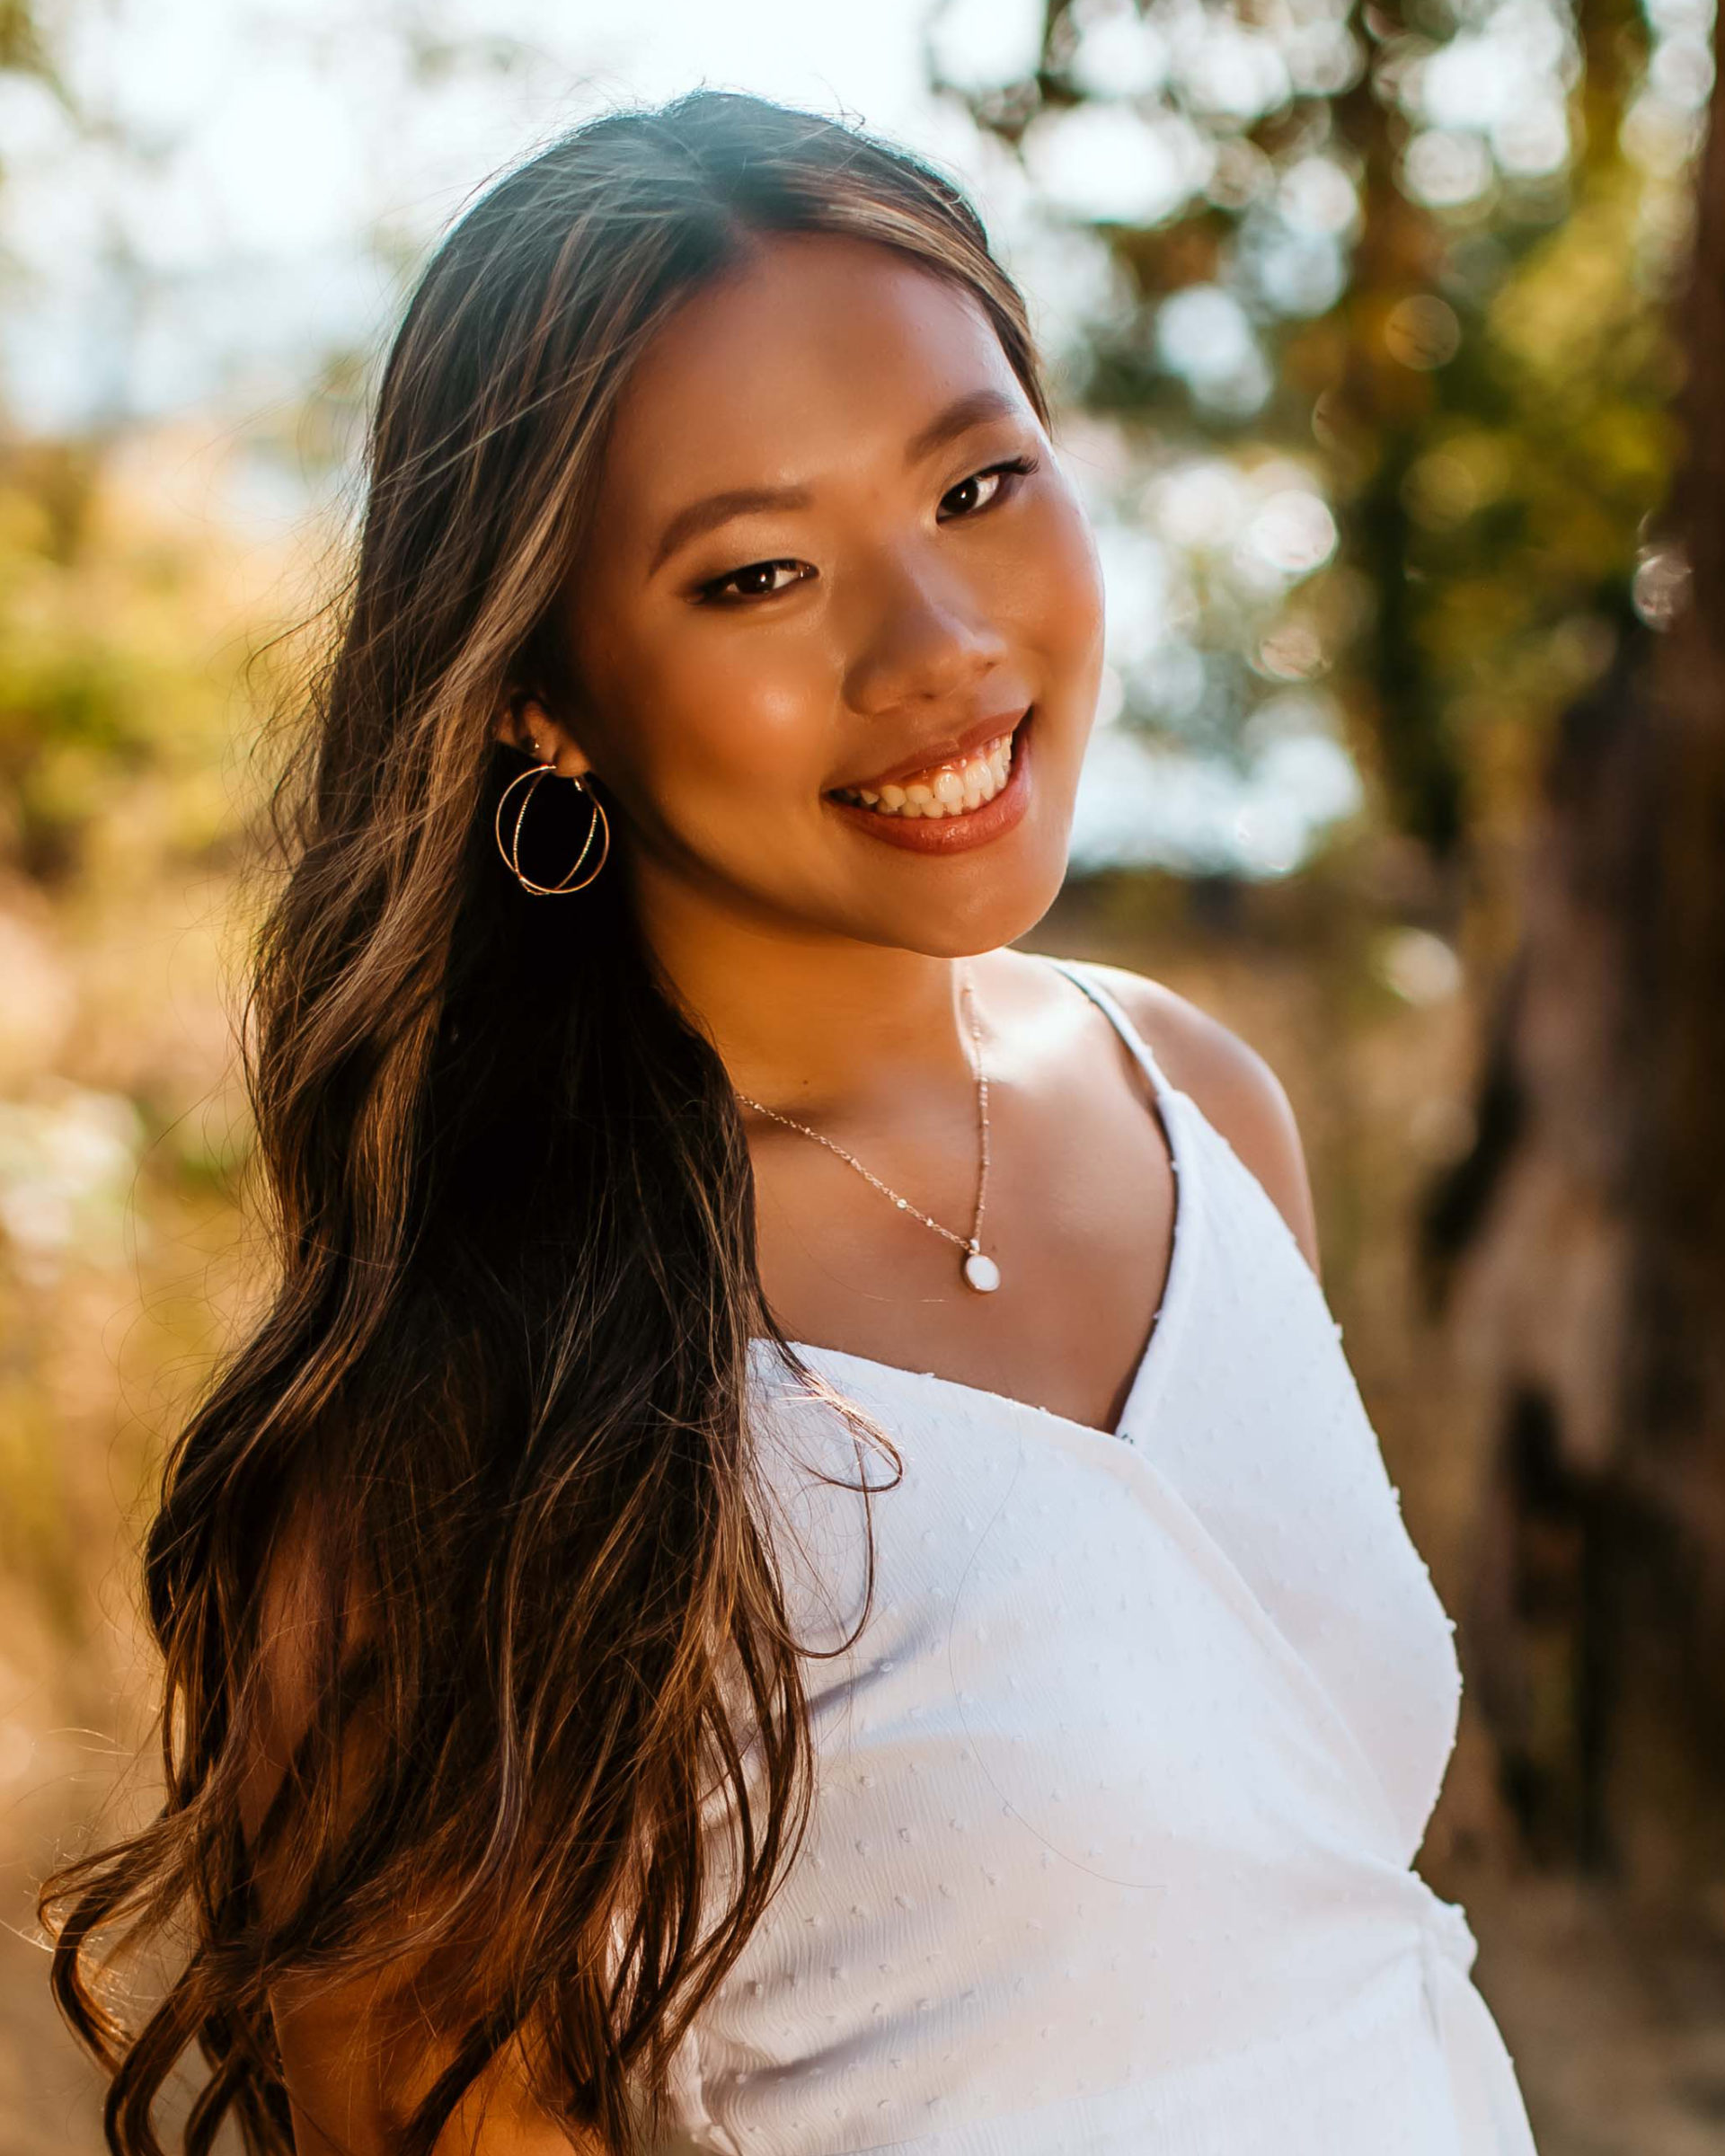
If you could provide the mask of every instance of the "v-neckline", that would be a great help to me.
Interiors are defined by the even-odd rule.
[[[1110,995],[1106,1001],[1066,962],[1049,960],[1098,1004],[1144,1072],[1151,1087],[1154,1111],[1163,1135],[1173,1182],[1174,1205],[1169,1259],[1163,1292],[1114,1427],[1107,1430],[1013,1395],[845,1349],[794,1339],[785,1344],[801,1357],[836,1359],[885,1378],[935,1386],[953,1394],[1040,1418],[1102,1443],[1136,1445],[1134,1427],[1166,1384],[1167,1370],[1188,1301],[1199,1197],[1182,1125],[1189,1098],[1168,1081],[1151,1057],[1136,1028]],[[765,1349],[772,1345],[764,1337],[753,1344]]]

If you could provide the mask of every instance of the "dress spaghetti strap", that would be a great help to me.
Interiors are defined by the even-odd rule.
[[[1086,994],[1110,1021],[1149,1078],[1159,1109],[1166,1109],[1171,1097],[1178,1091],[1164,1075],[1144,1038],[1117,998],[1093,976],[1089,968],[1078,961],[1049,958],[1045,961],[1069,978]]]

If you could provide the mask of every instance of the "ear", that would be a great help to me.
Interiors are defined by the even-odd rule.
[[[537,763],[552,765],[562,777],[573,778],[589,771],[591,764],[567,729],[552,716],[542,699],[529,691],[513,691],[497,720],[496,732],[499,741],[533,758]]]

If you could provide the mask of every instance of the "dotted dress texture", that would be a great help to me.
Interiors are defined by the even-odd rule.
[[[891,1481],[891,1469],[757,1341],[756,1434],[769,1518],[804,1662],[819,1772],[809,1836],[768,1912],[677,2056],[669,2150],[756,2156],[1534,2156],[1510,2057],[1470,1974],[1475,1946],[1460,1907],[1438,1899],[1411,1868],[1454,1745],[1461,1686],[1449,1621],[1409,1536],[1321,1287],[1272,1201],[1191,1099],[1168,1082],[1116,999],[1082,967],[1053,961],[1106,1012],[1150,1080],[1177,1178],[1174,1244],[1163,1302],[1115,1436],[979,1388],[829,1348],[799,1345],[809,1366],[880,1421],[904,1458],[904,1478],[864,1504],[854,1486]],[[869,1524],[876,1554],[873,1609],[856,1643],[828,1659],[862,1613]]]

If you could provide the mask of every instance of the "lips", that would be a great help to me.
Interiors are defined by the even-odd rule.
[[[1001,791],[1009,778],[1015,735],[1004,732],[962,758],[953,758],[906,779],[902,783],[884,782],[880,788],[840,789],[831,799],[864,805],[882,815],[943,817],[973,811]]]
[[[1027,706],[983,719],[958,736],[927,745],[898,764],[868,777],[853,780],[829,790],[832,793],[878,792],[883,786],[926,778],[944,765],[960,763],[990,741],[1013,732],[1026,715]]]
[[[913,803],[908,798],[893,813],[890,797],[908,791],[886,781],[887,795],[871,807],[862,799],[847,799],[848,789],[829,791],[824,798],[830,812],[859,833],[892,847],[946,858],[990,844],[1015,827],[1028,813],[1031,797],[1033,708],[1023,714],[1015,730],[1001,740],[1000,754],[1007,763],[1005,782],[986,800],[978,792],[975,807],[967,800],[955,807],[948,802]],[[918,794],[925,790],[912,778]]]

